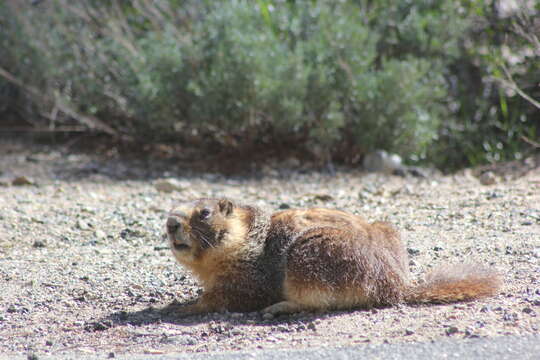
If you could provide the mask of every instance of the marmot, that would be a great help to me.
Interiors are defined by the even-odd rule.
[[[203,293],[195,303],[182,307],[180,311],[188,314],[219,311],[248,312],[261,310],[273,314],[306,311],[319,311],[370,307],[406,303],[442,303],[472,300],[496,294],[501,286],[501,276],[495,271],[471,264],[445,266],[430,273],[424,283],[418,285],[409,280],[408,255],[397,231],[389,224],[384,222],[369,223],[360,216],[337,210],[318,208],[284,210],[268,215],[256,207],[238,204],[227,199],[201,199],[184,206],[180,206],[172,211],[166,222],[167,233],[173,254],[179,262],[193,272],[203,287]]]

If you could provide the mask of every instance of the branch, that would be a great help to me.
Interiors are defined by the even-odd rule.
[[[536,148],[540,148],[540,143],[534,141],[525,136],[521,136],[522,140],[528,144],[531,145]]]
[[[540,109],[540,102],[537,101],[521,90],[517,85],[514,80],[512,76],[505,65],[501,63],[501,66],[504,72],[507,79],[505,80],[501,79],[497,79],[502,85],[507,87],[515,91],[522,97],[529,102],[534,106]]]
[[[70,105],[61,99],[62,98],[48,96],[32,86],[25,84],[10,73],[1,67],[0,68],[0,76],[24,90],[33,96],[40,99],[45,102],[54,103],[57,108],[80,123],[86,125],[88,128],[100,131],[118,138],[122,138],[129,141],[131,138],[125,135],[121,135],[118,131],[111,127],[94,116],[81,114]]]

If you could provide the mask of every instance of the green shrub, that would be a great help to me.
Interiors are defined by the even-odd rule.
[[[405,2],[384,1],[234,1],[224,2],[185,0],[157,2],[150,8],[145,1],[122,2],[75,2],[56,0],[34,6],[16,2],[0,5],[1,42],[8,45],[8,56],[0,58],[0,67],[7,69],[26,85],[38,89],[43,96],[32,95],[30,107],[27,95],[13,94],[21,89],[0,78],[0,95],[10,103],[13,96],[38,114],[48,113],[60,102],[71,110],[57,121],[75,121],[87,115],[100,120],[116,131],[142,140],[187,142],[196,137],[201,144],[242,148],[259,142],[270,146],[291,145],[312,152],[317,156],[351,162],[358,161],[366,152],[380,148],[399,153],[412,161],[428,158],[440,164],[476,163],[486,159],[485,151],[478,151],[477,128],[492,128],[493,97],[470,97],[478,83],[469,82],[470,72],[462,70],[468,66],[478,70],[480,57],[464,44],[472,28],[470,9],[483,1],[459,3],[450,0]],[[448,147],[458,145],[457,158],[449,158]],[[512,101],[506,101],[506,116],[514,111]],[[468,126],[474,116],[479,116],[481,126]],[[517,122],[507,117],[502,119],[504,126]],[[52,121],[41,117],[43,124]]]
[[[527,140],[539,141],[540,110],[529,101],[518,95],[516,91],[502,85],[501,80],[506,80],[503,69],[506,69],[515,82],[516,87],[528,94],[534,99],[540,99],[538,83],[540,76],[540,64],[537,31],[539,27],[538,18],[540,7],[537,3],[534,8],[525,8],[532,2],[522,2],[522,7],[506,13],[501,13],[501,1],[478,0],[464,2],[466,11],[471,14],[473,26],[468,28],[461,41],[459,57],[450,65],[449,83],[453,84],[448,95],[455,101],[452,107],[454,116],[440,128],[438,140],[431,149],[430,158],[448,168],[455,168],[471,164],[473,165],[504,160],[520,159],[532,150]],[[459,151],[445,152],[450,147]]]

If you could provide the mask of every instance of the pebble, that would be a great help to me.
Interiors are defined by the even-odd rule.
[[[289,328],[287,326],[283,325],[278,325],[276,329],[281,332],[289,332]]]
[[[522,309],[522,312],[528,314],[534,314],[534,310],[533,309],[529,307],[526,307]]]
[[[497,180],[497,179],[494,173],[490,171],[487,171],[480,175],[479,180],[481,184],[486,186],[495,184]]]
[[[44,241],[40,240],[35,240],[32,246],[35,248],[42,248],[46,247],[46,243]]]
[[[314,195],[313,200],[317,201],[326,202],[331,201],[334,199],[331,195],[327,194],[316,194],[318,195]]]
[[[15,186],[22,186],[35,185],[35,182],[31,179],[25,176],[17,176],[19,177],[15,177],[12,181],[12,185]]]
[[[405,331],[405,335],[408,336],[413,335],[415,332],[413,330],[407,329]]]
[[[182,191],[188,188],[189,184],[178,180],[173,178],[169,178],[165,179],[160,179],[155,181],[154,185],[155,189],[161,192],[167,193],[171,193],[175,191]]]
[[[77,228],[81,230],[88,230],[90,228],[89,224],[85,221],[81,219],[80,218],[77,222]]]
[[[101,331],[109,329],[113,325],[112,322],[113,321],[107,320],[104,321],[93,323],[91,328],[96,331]]]
[[[262,316],[263,319],[266,320],[270,320],[274,319],[274,315],[270,313],[264,313]]]
[[[363,167],[365,171],[372,172],[378,172],[382,173],[391,174],[397,170],[402,169],[402,160],[400,156],[396,154],[388,153],[383,150],[378,150],[367,154],[364,158],[363,163]]]
[[[450,336],[460,331],[459,330],[458,328],[454,326],[451,326],[447,328],[445,332],[447,336]]]
[[[106,233],[100,230],[96,230],[94,233],[94,235],[97,239],[102,240],[106,238],[107,237]]]
[[[198,343],[197,339],[191,336],[185,335],[180,335],[176,336],[164,336],[160,341],[161,343],[172,344],[187,346],[190,346],[195,345]]]
[[[505,312],[503,315],[503,320],[508,321],[516,321],[518,319],[518,315],[517,313],[509,312]]]

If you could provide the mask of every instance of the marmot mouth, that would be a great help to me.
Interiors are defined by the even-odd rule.
[[[186,244],[181,243],[179,244],[173,243],[173,246],[175,250],[183,251],[185,250],[189,250],[190,248],[190,246]]]

